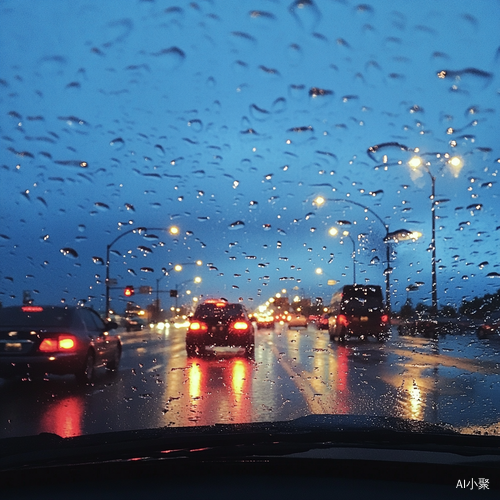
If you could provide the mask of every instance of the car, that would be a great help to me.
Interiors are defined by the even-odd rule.
[[[255,339],[254,328],[243,304],[235,303],[230,303],[226,301],[209,299],[197,307],[192,317],[186,334],[186,350],[189,357],[204,355],[208,349],[220,347],[236,347],[243,348],[247,357],[254,357]]]
[[[327,330],[329,326],[329,319],[330,315],[328,313],[324,313],[326,314],[321,315],[316,322],[317,328],[323,330]]]
[[[129,332],[133,330],[137,330],[135,331],[141,330],[145,327],[146,323],[145,322],[142,318],[138,317],[130,317],[125,319],[125,327],[127,332]]]
[[[265,328],[270,328],[274,326],[274,317],[272,313],[265,314],[263,313],[257,313],[253,315],[253,319],[255,320],[258,329]]]
[[[304,316],[300,314],[296,314],[292,313],[289,315],[291,316],[289,320],[288,321],[288,327],[291,328],[297,328],[301,327],[303,328],[307,328],[308,324],[308,319]]]
[[[281,323],[286,323],[290,321],[292,317],[290,313],[288,312],[277,312],[279,313],[275,313],[275,321]]]
[[[382,296],[382,290],[380,286],[376,285],[345,285],[340,292],[338,292],[333,296],[331,305],[332,313],[336,316],[335,321],[329,321],[329,332],[331,340],[340,341],[344,340],[349,336],[361,337],[374,336],[379,340],[384,340],[387,336],[390,324],[388,312],[386,312]]]
[[[93,380],[97,366],[104,366],[109,370],[117,370],[121,359],[122,345],[119,335],[110,332],[119,326],[114,322],[104,322],[94,309],[72,306],[52,306],[25,305],[0,308],[0,377],[9,378],[18,375],[26,375],[35,376],[47,373],[61,375],[74,374],[79,382],[89,383]]]
[[[500,311],[497,311],[490,313],[478,327],[477,330],[477,334],[478,338],[482,338],[497,337],[500,335]]]

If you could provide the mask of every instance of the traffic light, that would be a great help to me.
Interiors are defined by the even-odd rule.
[[[135,291],[133,286],[126,286],[124,290],[124,294],[126,297],[130,297],[134,295]]]

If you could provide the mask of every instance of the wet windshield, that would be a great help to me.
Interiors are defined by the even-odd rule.
[[[312,414],[377,415],[447,424],[464,433],[498,433],[500,409],[500,327],[484,322],[500,310],[499,211],[500,3],[453,0],[412,2],[331,0],[158,1],[45,0],[41,2],[3,0],[0,5],[0,102],[1,250],[0,301],[5,311],[8,306],[86,305],[85,324],[100,324],[94,312],[117,323],[104,340],[68,330],[69,339],[49,339],[28,358],[24,344],[8,332],[0,347],[0,438],[51,432],[64,436],[157,427],[286,420]],[[253,323],[237,322],[229,333],[219,334],[199,322],[190,329],[195,309],[207,299],[244,305]],[[363,303],[379,315],[347,317],[332,306],[345,285],[379,286],[381,304]],[[39,349],[71,350],[55,374],[59,354]]]

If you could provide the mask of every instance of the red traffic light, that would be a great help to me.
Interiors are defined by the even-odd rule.
[[[134,287],[132,286],[127,286],[124,290],[124,295],[128,297],[130,297],[135,294]]]

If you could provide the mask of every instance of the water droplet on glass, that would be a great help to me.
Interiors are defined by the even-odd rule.
[[[117,150],[121,150],[125,145],[125,143],[123,139],[119,137],[110,141],[110,146]]]
[[[141,270],[141,272],[149,273],[153,273],[154,271],[154,269],[149,267],[142,267]]]
[[[296,0],[290,5],[289,10],[297,23],[301,28],[309,32],[313,32],[321,19],[321,14],[315,4],[312,0]]]
[[[94,256],[95,257],[92,257],[93,262],[98,265],[104,265],[104,260],[102,258]]]
[[[63,248],[60,251],[64,256],[72,258],[78,258],[78,254],[74,249],[67,247]]]
[[[235,230],[242,229],[245,225],[243,221],[239,220],[230,224],[229,227],[230,230]]]

